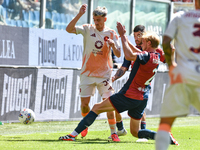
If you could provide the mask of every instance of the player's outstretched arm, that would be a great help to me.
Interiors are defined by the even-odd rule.
[[[128,68],[122,66],[117,70],[116,74],[112,77],[112,82],[113,82],[123,76],[128,69]]]
[[[135,49],[131,49],[128,43],[127,37],[125,36],[126,30],[124,26],[122,26],[122,24],[118,22],[117,23],[117,29],[119,34],[121,38],[123,49],[125,57],[125,59],[131,61],[135,61],[137,57],[137,53],[135,52],[141,52],[141,50],[140,50],[134,46],[133,48]]]
[[[68,25],[66,28],[66,31],[69,33],[76,33],[76,31],[75,26],[77,22],[86,11],[87,7],[87,4],[83,4],[80,9],[78,14],[73,18],[75,19],[72,19],[72,20]]]
[[[128,39],[127,37],[129,47],[132,49],[134,49],[135,46],[128,40]]]

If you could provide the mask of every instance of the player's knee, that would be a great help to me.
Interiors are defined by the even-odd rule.
[[[107,112],[107,117],[110,118],[115,118],[114,112],[113,111],[111,112]]]
[[[89,107],[89,103],[85,102],[82,102],[81,105],[82,109],[83,108]]]
[[[138,138],[138,131],[134,130],[130,130],[130,131],[132,135],[133,136],[137,138]]]
[[[99,114],[103,112],[105,112],[103,106],[102,107],[101,103],[98,103],[94,105],[92,109],[92,111],[93,111],[97,114]]]
[[[95,104],[92,109],[92,111],[93,111],[98,114],[101,113],[100,105],[99,104]]]

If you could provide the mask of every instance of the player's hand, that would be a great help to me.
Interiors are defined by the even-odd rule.
[[[83,4],[80,9],[79,12],[79,13],[83,15],[86,11],[87,7],[87,4]]]
[[[126,33],[126,31],[125,26],[121,26],[123,25],[119,22],[117,22],[117,29],[120,36],[124,36]]]
[[[108,40],[107,38],[107,42],[109,45],[110,46],[113,48],[115,45],[113,40],[109,38]]]
[[[112,77],[112,82],[116,81],[115,80],[115,76]]]

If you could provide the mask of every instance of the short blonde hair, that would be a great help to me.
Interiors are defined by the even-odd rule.
[[[100,16],[105,17],[107,14],[107,9],[104,5],[103,7],[98,6],[93,12],[93,16]]]
[[[149,32],[145,32],[142,37],[144,39],[147,41],[150,41],[151,43],[152,48],[157,48],[160,42],[160,38],[159,37],[156,33],[152,31],[147,31]]]

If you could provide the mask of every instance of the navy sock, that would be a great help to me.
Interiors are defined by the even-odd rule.
[[[120,130],[124,129],[123,125],[123,121],[119,121],[121,122],[117,122],[116,125],[118,129],[119,130]]]
[[[146,129],[146,121],[141,121],[141,129]]]
[[[91,125],[95,120],[98,115],[92,111],[90,111],[80,122],[76,128],[75,131],[79,134],[80,133],[85,129]]]
[[[141,129],[140,131],[139,129],[138,136],[140,138],[144,138],[154,140],[155,139],[155,135],[156,133],[157,132],[146,129]]]

